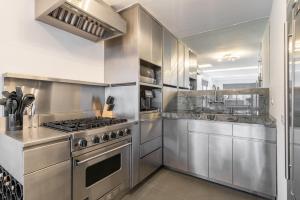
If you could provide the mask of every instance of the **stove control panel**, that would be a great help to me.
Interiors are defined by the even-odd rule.
[[[131,130],[126,128],[127,129],[122,129],[108,132],[100,134],[93,134],[92,136],[88,136],[80,138],[74,138],[72,141],[73,150],[79,150],[104,143],[107,142],[121,138],[126,136],[131,135]]]

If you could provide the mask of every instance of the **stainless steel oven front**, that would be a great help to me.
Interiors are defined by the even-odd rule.
[[[125,140],[84,154],[73,158],[73,200],[105,200],[120,199],[125,193],[129,191],[130,187],[130,172],[131,140]]]

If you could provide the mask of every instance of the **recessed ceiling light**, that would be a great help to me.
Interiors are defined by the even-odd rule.
[[[212,67],[212,64],[199,64],[198,67],[201,68],[207,68]]]

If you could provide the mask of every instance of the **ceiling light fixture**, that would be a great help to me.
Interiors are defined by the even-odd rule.
[[[200,64],[199,63],[198,68],[207,68],[212,67],[212,64]]]
[[[211,78],[216,79],[233,78],[237,78],[246,77],[254,78],[252,77],[256,77],[259,75],[257,74],[238,74],[240,75],[235,75],[221,76],[211,76]]]
[[[207,70],[203,70],[204,73],[219,72],[230,71],[245,70],[254,69],[258,69],[258,66],[250,66],[248,67],[241,67],[229,68],[221,69]]]
[[[223,61],[228,62],[233,62],[239,59],[240,59],[240,55],[232,53],[227,53],[223,55],[218,58],[217,59],[218,62],[225,62]]]

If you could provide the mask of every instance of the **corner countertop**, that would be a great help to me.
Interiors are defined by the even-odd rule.
[[[24,148],[37,145],[56,141],[63,140],[70,138],[70,133],[63,132],[56,130],[43,127],[40,127],[36,128],[28,128],[23,130],[17,131],[7,131],[1,135],[14,140],[18,143]]]
[[[239,123],[256,124],[263,125],[270,128],[276,128],[276,122],[272,117],[258,116],[252,116],[238,115],[222,114],[202,113],[198,113],[179,111],[174,111],[170,112],[164,112],[162,115],[163,118],[172,119],[191,119],[198,120],[217,121]]]

